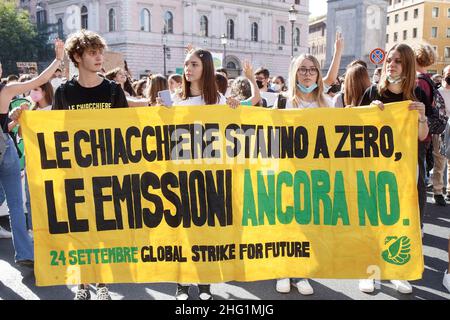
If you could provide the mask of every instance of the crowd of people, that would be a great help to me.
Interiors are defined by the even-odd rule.
[[[255,70],[249,61],[243,63],[243,75],[230,80],[226,69],[215,69],[210,51],[189,46],[186,50],[183,75],[172,74],[168,77],[161,74],[152,74],[134,81],[127,67],[118,67],[109,71],[103,69],[104,55],[107,45],[102,36],[90,31],[82,30],[70,36],[65,43],[59,40],[55,42],[55,59],[48,68],[38,75],[7,76],[0,84],[0,117],[3,133],[0,138],[0,200],[6,201],[10,212],[11,232],[0,227],[0,238],[12,238],[15,251],[15,262],[22,266],[33,267],[34,260],[30,198],[25,174],[26,214],[23,207],[20,164],[17,144],[20,137],[20,128],[15,133],[22,110],[30,109],[38,111],[123,108],[131,107],[170,106],[228,105],[232,108],[247,106],[277,109],[345,108],[375,105],[384,110],[386,103],[410,100],[409,110],[418,112],[418,180],[417,184],[420,219],[422,224],[426,203],[427,183],[432,182],[435,204],[444,207],[450,199],[450,169],[447,148],[450,130],[446,127],[446,115],[450,113],[450,65],[445,68],[442,75],[428,75],[427,68],[435,63],[435,53],[429,45],[421,45],[414,49],[406,44],[395,45],[387,53],[387,58],[382,68],[377,68],[371,77],[367,64],[361,60],[356,60],[349,64],[344,75],[338,75],[345,40],[338,34],[336,38],[333,61],[326,75],[322,74],[319,62],[313,55],[303,54],[292,59],[286,80],[282,75],[271,76],[268,69],[261,67]],[[315,291],[307,279],[277,279],[275,287],[280,294],[289,292],[294,285],[302,295],[311,295]],[[64,79],[60,65],[66,53],[78,70],[78,75],[70,79]],[[407,294],[412,292],[412,287],[407,281],[391,280],[398,292]],[[90,299],[89,284],[79,284],[75,299],[84,300]],[[189,284],[178,284],[175,296],[181,300],[189,298]],[[97,299],[111,299],[106,284],[96,284]],[[210,284],[199,284],[199,297],[203,300],[211,300]],[[359,289],[364,292],[374,292],[374,280],[360,280]],[[26,99],[26,103],[10,111],[11,102],[17,99]],[[450,275],[446,270],[442,284],[450,291]]]

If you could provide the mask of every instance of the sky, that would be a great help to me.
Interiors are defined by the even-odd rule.
[[[311,12],[311,16],[317,16],[321,15],[326,14],[327,6],[326,0],[310,0],[309,3],[309,11]]]

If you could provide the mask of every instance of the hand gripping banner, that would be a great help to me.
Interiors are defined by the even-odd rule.
[[[408,102],[386,105],[384,112],[374,108],[291,110],[271,110],[241,107],[235,110],[225,106],[214,106],[35,112],[26,110],[22,118],[34,230],[36,279],[39,286],[87,283],[173,282],[190,283],[210,283],[230,281],[250,281],[291,277],[324,278],[366,278],[372,275],[380,279],[420,279],[424,268],[417,198],[417,111],[408,111]]]

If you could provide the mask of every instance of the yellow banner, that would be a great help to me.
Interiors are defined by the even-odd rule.
[[[35,249],[35,272],[38,285],[93,283],[163,282],[208,283],[231,281],[250,281],[288,277],[337,278],[419,279],[424,269],[417,199],[417,112],[408,111],[408,102],[388,105],[384,111],[373,108],[296,110],[271,110],[243,107],[233,110],[224,106],[214,106],[37,112],[25,111],[22,120],[33,218]]]

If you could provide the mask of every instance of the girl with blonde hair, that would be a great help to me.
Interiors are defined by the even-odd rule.
[[[318,61],[314,56],[307,54],[303,54],[294,59],[291,64],[289,78],[289,88],[287,92],[280,94],[279,98],[276,102],[274,108],[281,109],[289,109],[296,108],[301,109],[334,107],[331,99],[324,94],[324,85],[320,69],[320,65]],[[296,286],[299,292],[303,295],[311,295],[315,292],[307,279],[296,279],[292,284]],[[291,287],[291,278],[277,279],[276,288],[277,292],[284,293],[289,293]]]

